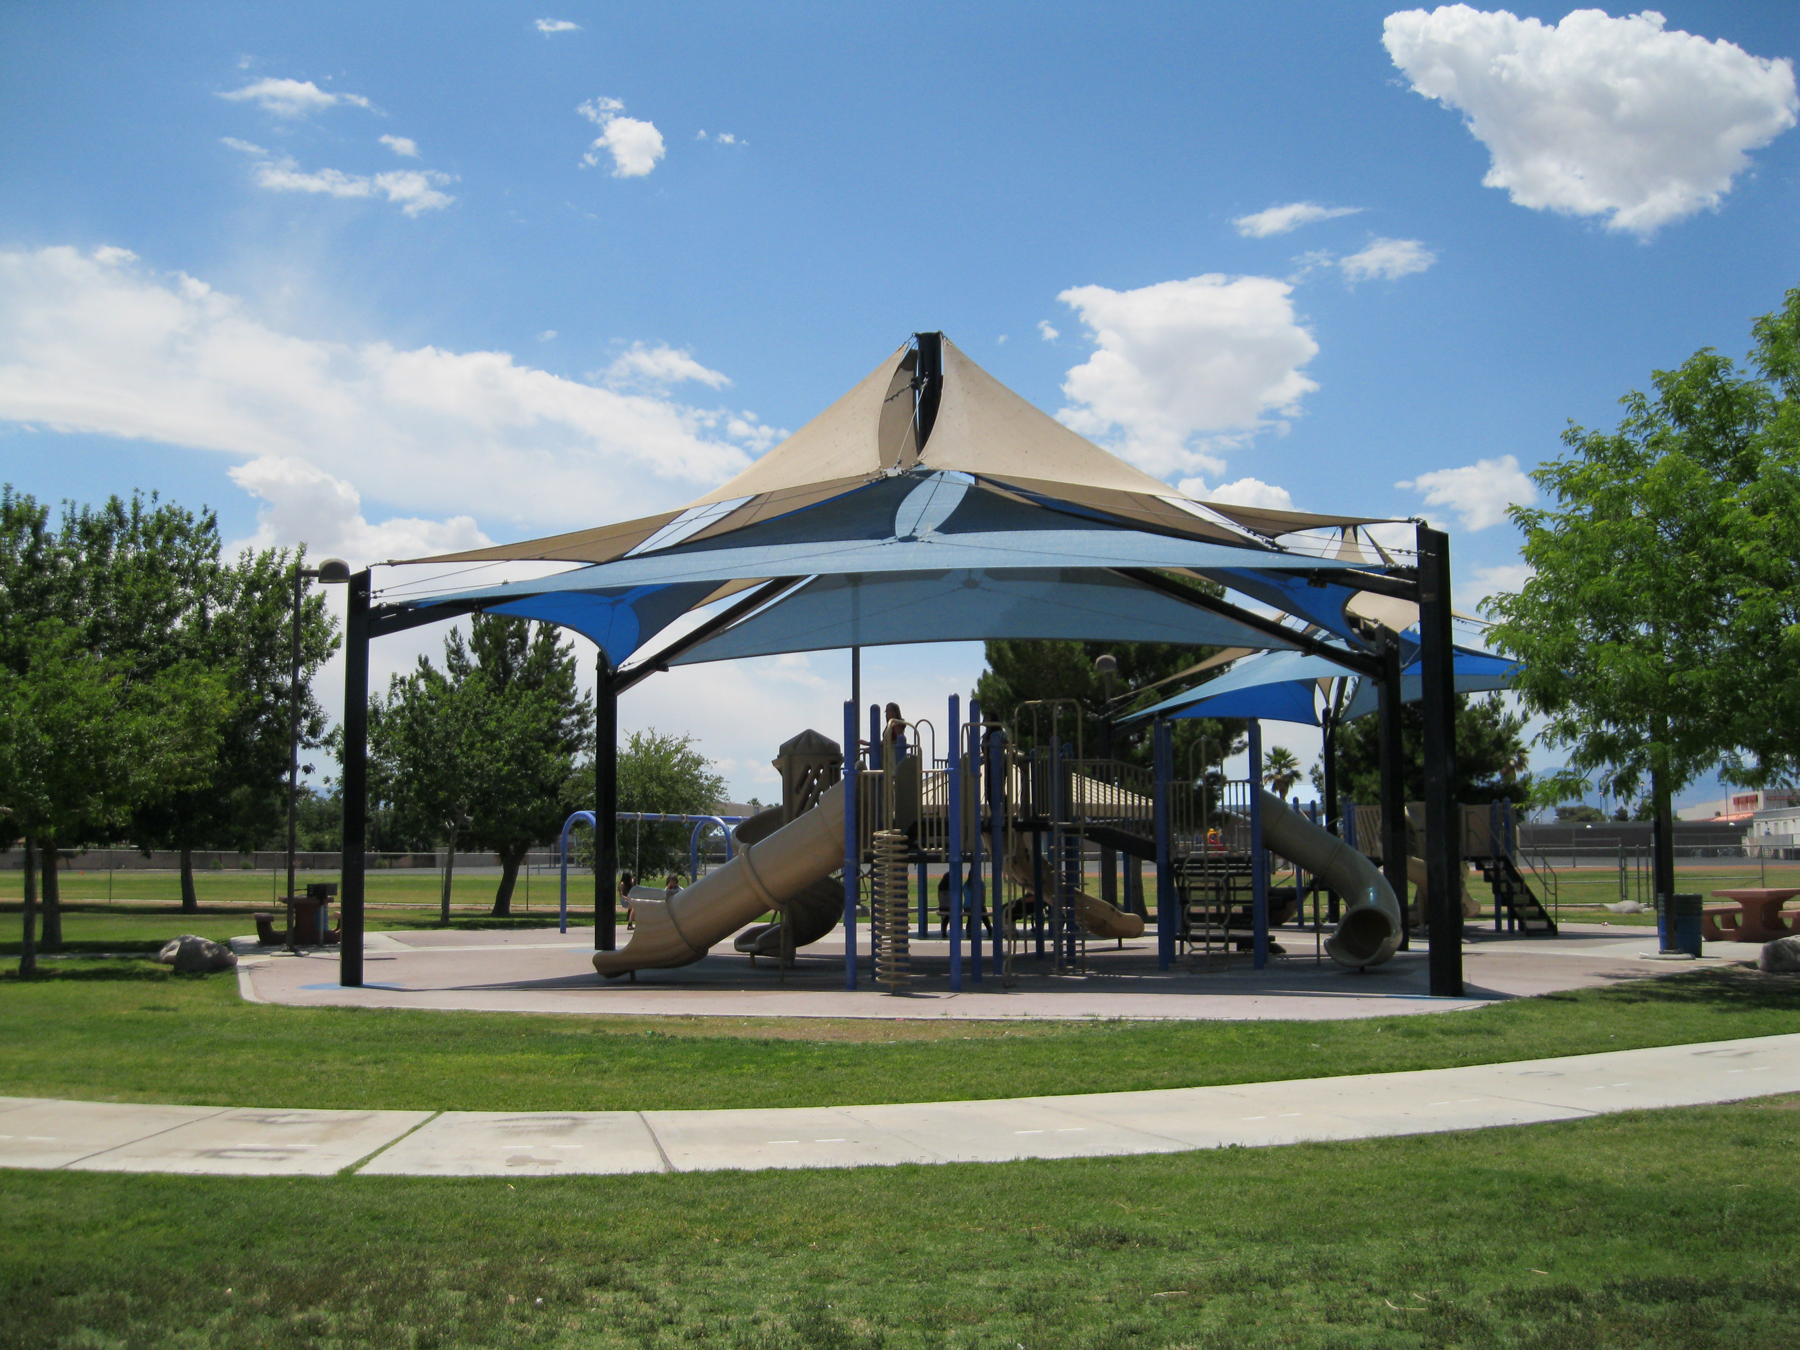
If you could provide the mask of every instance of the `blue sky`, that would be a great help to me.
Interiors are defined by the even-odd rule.
[[[1515,531],[1497,517],[1569,421],[1611,424],[1619,395],[1704,345],[1741,355],[1749,322],[1800,280],[1800,136],[1792,132],[1800,11],[1790,3],[1664,4],[1661,19],[1533,6],[1405,12],[1395,4],[1129,5],[110,5],[16,2],[0,11],[0,477],[45,499],[143,488],[218,509],[228,537],[374,559],[572,528],[681,504],[823,408],[915,329],[938,328],[1027,398],[1191,492],[1390,517],[1425,512],[1450,528],[1463,603],[1518,577]],[[649,680],[623,711],[627,722],[696,731],[742,793],[768,792],[773,743],[808,722],[830,728],[846,661],[830,653]],[[980,652],[961,647],[869,655],[869,684],[930,708],[974,679]],[[377,660],[383,671],[436,644],[432,635]]]

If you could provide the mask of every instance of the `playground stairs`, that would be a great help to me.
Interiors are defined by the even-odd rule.
[[[1497,901],[1519,925],[1520,930],[1528,934],[1554,936],[1558,930],[1555,921],[1534,892],[1512,858],[1504,853],[1475,859],[1484,879],[1490,886]]]

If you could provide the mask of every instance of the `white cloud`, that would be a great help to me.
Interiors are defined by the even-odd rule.
[[[487,529],[502,521],[522,537],[628,517],[676,505],[744,467],[761,434],[752,415],[690,407],[664,396],[595,387],[521,364],[504,351],[401,350],[383,342],[337,342],[280,331],[195,278],[154,274],[115,255],[107,262],[64,247],[0,254],[0,421],[222,452],[236,460],[298,461],[378,502],[400,503],[420,516],[478,515]],[[253,481],[271,485],[294,481],[263,466]],[[735,418],[745,424],[741,436],[726,425]]]
[[[302,170],[292,158],[284,157],[278,160],[265,160],[254,167],[256,185],[269,190],[321,194],[343,198],[370,198],[383,195],[390,202],[401,205],[405,214],[412,216],[451,205],[456,199],[438,189],[457,180],[454,176],[431,170],[393,170],[369,176],[348,174],[329,168],[310,172]]]
[[[996,346],[1003,345],[1008,341],[1008,335],[1002,334],[996,338]]]
[[[611,387],[660,387],[687,381],[694,381],[719,389],[732,383],[723,373],[706,368],[692,358],[688,350],[672,348],[661,342],[652,347],[638,342],[610,362],[602,378]]]
[[[343,104],[369,109],[374,106],[367,98],[355,94],[337,93],[321,89],[311,81],[274,78],[265,78],[237,90],[221,92],[218,97],[237,102],[253,102],[262,109],[278,117],[295,118]]]
[[[1482,602],[1500,592],[1518,593],[1533,576],[1534,571],[1529,564],[1520,562],[1491,566],[1477,566],[1453,574],[1453,604],[1458,611],[1471,614],[1479,613]]]
[[[232,137],[221,137],[221,143],[228,147],[241,152],[262,156],[266,156],[270,153],[267,149],[256,144]]]
[[[227,471],[236,484],[265,503],[258,513],[258,532],[244,543],[257,548],[292,545],[296,541],[305,541],[313,557],[338,556],[362,564],[386,559],[416,557],[480,547],[492,542],[467,514],[440,521],[409,517],[393,517],[372,525],[362,514],[360,493],[350,484],[299,458],[265,455]]]
[[[418,146],[414,140],[410,138],[390,135],[384,135],[379,138],[379,143],[386,146],[396,154],[403,157],[416,158],[419,154]]]
[[[1384,45],[1415,91],[1463,114],[1465,123],[1492,156],[1484,185],[1506,189],[1515,203],[1530,208],[1606,218],[1607,228],[1647,233],[1716,204],[1749,164],[1747,155],[1793,125],[1800,110],[1791,60],[1753,57],[1732,43],[1664,29],[1664,17],[1653,10],[1615,19],[1596,9],[1572,11],[1556,26],[1460,4],[1391,14],[1384,22]]]
[[[1108,442],[1119,452],[1152,474],[1219,473],[1223,467],[1217,452],[1270,425],[1268,414],[1293,415],[1303,396],[1319,387],[1301,371],[1320,348],[1294,315],[1290,283],[1272,278],[1210,274],[1121,292],[1097,286],[1072,288],[1058,297],[1077,311],[1099,349],[1086,362],[1070,370],[1062,387],[1070,402],[1057,416],[1076,431]]]
[[[1424,495],[1426,506],[1448,508],[1458,514],[1463,528],[1472,532],[1487,528],[1505,521],[1507,508],[1513,504],[1530,505],[1536,501],[1536,487],[1511,454],[1461,467],[1427,472],[1414,479],[1397,482],[1396,488],[1411,489]]]
[[[558,331],[554,329],[546,329],[537,334],[537,340],[541,342],[547,342],[555,339],[558,335]]]
[[[1360,251],[1341,258],[1337,263],[1347,280],[1353,282],[1375,278],[1391,280],[1426,270],[1436,262],[1436,255],[1417,240],[1376,238]]]
[[[541,33],[547,35],[567,32],[580,31],[580,25],[568,20],[544,18],[540,18],[535,21],[535,28]]]
[[[611,176],[623,178],[648,175],[665,153],[665,143],[662,135],[653,123],[622,115],[624,104],[619,99],[602,97],[582,103],[576,111],[601,128],[602,134],[592,142],[582,161],[588,167],[598,166],[602,151],[610,154],[614,165]]]
[[[1288,489],[1266,483],[1253,477],[1245,477],[1212,490],[1205,500],[1229,504],[1280,510],[1294,510],[1294,504]],[[1184,482],[1182,491],[1188,491]]]
[[[1037,324],[1037,328],[1043,340],[1047,342],[1054,342],[1061,336],[1059,331],[1047,320],[1040,320]]]
[[[1242,237],[1263,238],[1287,233],[1303,225],[1359,213],[1363,208],[1349,207],[1328,208],[1309,202],[1298,202],[1271,207],[1256,213],[1236,218],[1232,222]]]

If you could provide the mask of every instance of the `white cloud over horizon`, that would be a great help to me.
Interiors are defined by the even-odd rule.
[[[313,171],[303,171],[294,159],[286,157],[259,162],[252,170],[256,185],[271,191],[319,194],[352,199],[382,198],[401,207],[405,215],[414,216],[451,205],[456,199],[440,189],[457,180],[455,176],[432,170],[394,170],[368,175],[356,175],[329,168]]]
[[[372,110],[374,105],[365,96],[322,90],[314,82],[268,77],[235,90],[219,92],[218,98],[236,102],[252,102],[265,111],[280,118],[295,118],[340,105],[349,105]]]
[[[1396,488],[1415,490],[1424,496],[1426,506],[1446,508],[1457,513],[1464,529],[1474,532],[1505,522],[1510,505],[1530,505],[1537,500],[1536,486],[1511,454],[1492,459],[1483,459],[1472,465],[1432,471],[1395,483]]]
[[[419,154],[417,142],[410,138],[384,134],[378,138],[378,143],[386,146],[396,154],[403,157],[417,158]]]
[[[256,317],[244,303],[184,274],[158,274],[137,264],[128,250],[55,248],[0,253],[0,421],[220,452],[240,461],[238,483],[265,500],[271,522],[295,519],[329,501],[352,538],[360,516],[342,505],[352,496],[402,504],[440,520],[409,517],[398,526],[420,542],[472,538],[473,517],[529,535],[665,510],[736,472],[779,433],[746,412],[691,407],[661,393],[624,391],[572,380],[518,363],[505,351],[403,350],[381,341],[330,341],[283,332]]]
[[[671,384],[692,381],[717,389],[730,385],[732,381],[724,374],[701,365],[686,349],[677,349],[661,343],[651,346],[638,341],[616,358],[597,377],[610,386],[617,388],[666,387]]]
[[[535,28],[540,34],[550,35],[581,30],[581,26],[575,22],[562,19],[540,18],[535,21]]]
[[[612,176],[622,178],[647,176],[665,155],[664,137],[652,122],[623,115],[624,102],[615,98],[599,97],[578,105],[577,112],[600,128],[602,134],[593,141],[581,160],[585,166],[598,167],[602,151],[609,154],[613,162]]]
[[[1271,207],[1259,212],[1235,218],[1232,223],[1240,236],[1251,238],[1264,238],[1288,233],[1303,225],[1360,213],[1363,207],[1326,207],[1310,202],[1296,202]]]
[[[1521,207],[1604,218],[1607,229],[1647,234],[1718,203],[1750,164],[1748,155],[1794,125],[1800,110],[1791,60],[1754,57],[1732,43],[1664,29],[1664,16],[1651,10],[1615,19],[1595,9],[1575,10],[1555,25],[1459,4],[1390,14],[1384,22],[1384,46],[1416,92],[1458,113],[1492,158],[1483,185],[1505,189]]]
[[[1274,425],[1269,418],[1297,415],[1301,398],[1319,387],[1302,372],[1320,347],[1294,313],[1291,283],[1273,278],[1212,273],[1121,292],[1098,286],[1073,287],[1057,297],[1077,312],[1097,350],[1084,363],[1069,370],[1062,389],[1069,402],[1056,415],[1074,430],[1098,440],[1155,476],[1222,473],[1221,452]]]

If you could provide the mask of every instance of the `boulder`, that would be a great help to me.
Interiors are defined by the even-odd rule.
[[[237,965],[237,957],[229,948],[200,936],[188,934],[172,939],[160,951],[156,960],[172,966],[177,973],[202,973],[233,968]]]
[[[1761,971],[1768,973],[1787,973],[1800,972],[1800,936],[1790,936],[1764,943],[1759,953],[1758,966]]]
[[[1611,912],[1621,914],[1634,914],[1647,911],[1648,907],[1635,900],[1627,900],[1622,902],[1606,903],[1602,907]]]

